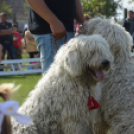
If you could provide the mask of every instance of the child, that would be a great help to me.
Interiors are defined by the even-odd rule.
[[[21,59],[21,53],[23,53],[23,45],[21,41],[22,40],[21,36],[19,32],[17,32],[18,30],[18,26],[15,24],[11,25],[13,26],[13,40],[15,51],[15,55],[16,59]]]
[[[29,52],[29,57],[32,58],[34,58],[36,55],[37,57],[37,55],[39,52],[37,48],[37,43],[33,37],[33,36],[29,29],[28,28],[25,32],[25,36],[26,46],[26,50],[28,54]]]

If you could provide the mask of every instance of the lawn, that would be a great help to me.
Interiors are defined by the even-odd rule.
[[[18,101],[21,105],[23,102],[24,102],[28,95],[30,91],[34,89],[35,86],[41,77],[41,74],[34,74],[30,75],[16,76],[6,76],[0,77],[0,84],[5,83],[15,83],[13,84],[17,85],[21,84],[21,86],[19,90],[14,94],[12,100]],[[28,53],[23,53],[22,56],[23,60],[24,59],[30,58],[29,57]]]
[[[33,75],[17,76],[10,76],[0,77],[0,84],[5,83],[15,83],[13,84],[17,85],[21,84],[21,86],[19,90],[14,94],[12,100],[16,100],[17,101],[21,104],[22,104],[28,95],[31,90],[33,90],[38,81],[41,77],[41,74],[33,74]]]

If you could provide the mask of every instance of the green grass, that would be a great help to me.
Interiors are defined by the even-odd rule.
[[[15,83],[15,85],[17,85],[21,84],[21,86],[19,90],[14,94],[12,100],[18,101],[21,105],[23,102],[24,102],[28,95],[31,90],[33,90],[38,81],[41,77],[41,74],[32,74],[34,75],[19,76],[10,76],[0,77],[0,84],[5,83]]]
[[[0,84],[5,83],[14,83],[16,85],[21,85],[20,89],[14,94],[12,100],[18,101],[21,105],[23,102],[24,102],[28,95],[30,91],[34,89],[35,86],[41,77],[41,74],[34,74],[30,75],[16,76],[6,76],[0,77]],[[22,53],[22,59],[26,59],[29,58],[29,54],[28,53],[24,53],[23,55]]]
[[[23,53],[22,55],[22,59],[26,59],[29,58],[29,54],[27,53]]]

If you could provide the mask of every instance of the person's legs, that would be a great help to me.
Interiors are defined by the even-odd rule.
[[[30,53],[32,54],[32,58],[36,58],[38,53],[38,52],[35,51],[35,52]]]
[[[40,51],[40,55],[42,66],[43,74],[45,74],[47,70],[48,70],[50,66],[53,61],[53,59],[55,55],[54,50],[53,52],[54,39],[52,34],[46,34],[42,35],[34,35],[34,37],[37,42],[39,51]],[[61,46],[62,45],[63,45],[65,41],[65,37],[62,38],[56,41],[56,43],[59,49]],[[72,38],[74,37],[74,33],[72,32],[68,32],[67,35],[67,41]],[[56,51],[57,51],[56,47],[55,50]]]
[[[6,44],[2,43],[1,46],[2,44],[2,60],[4,60],[5,56],[6,48]],[[0,69],[0,71],[3,71],[3,69]],[[0,65],[3,66],[3,64]]]
[[[37,58],[37,56],[39,52],[37,51],[38,52],[34,52],[34,58]]]
[[[17,48],[15,48],[15,58],[17,59],[21,59],[21,48],[19,47]]]
[[[12,42],[5,44],[7,45],[7,49],[8,53],[9,54],[11,59],[15,59],[15,51],[13,42],[11,41]]]
[[[2,56],[2,60],[4,60],[6,51],[6,44],[1,44],[3,48],[2,53],[3,53]]]
[[[28,52],[29,56],[30,59],[31,57],[31,52]]]
[[[40,56],[42,67],[42,71],[44,75],[46,72],[49,68],[51,63],[52,63],[53,55],[54,55],[52,50],[53,38],[52,34],[46,34],[42,35],[34,35],[34,37],[37,42],[39,51],[40,51]]]
[[[29,52],[29,56],[30,58],[34,58],[34,52]]]
[[[0,45],[0,63],[2,59],[2,57],[3,51],[2,53],[3,48],[1,44]]]

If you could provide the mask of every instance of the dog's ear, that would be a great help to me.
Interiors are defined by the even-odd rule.
[[[65,56],[64,64],[64,68],[68,71],[71,76],[76,77],[81,75],[82,73],[82,61],[80,52],[73,50],[75,51],[69,51]]]
[[[94,18],[96,19],[92,19],[88,22],[85,22],[81,28],[80,29],[81,33],[87,35],[92,35],[94,33],[95,27],[103,20],[100,18]]]
[[[80,30],[82,34],[88,35],[90,35],[88,34],[92,32],[89,32],[88,27],[90,26],[89,23],[90,22],[85,22],[82,26],[81,28],[80,26]],[[92,29],[91,31],[93,31]]]

